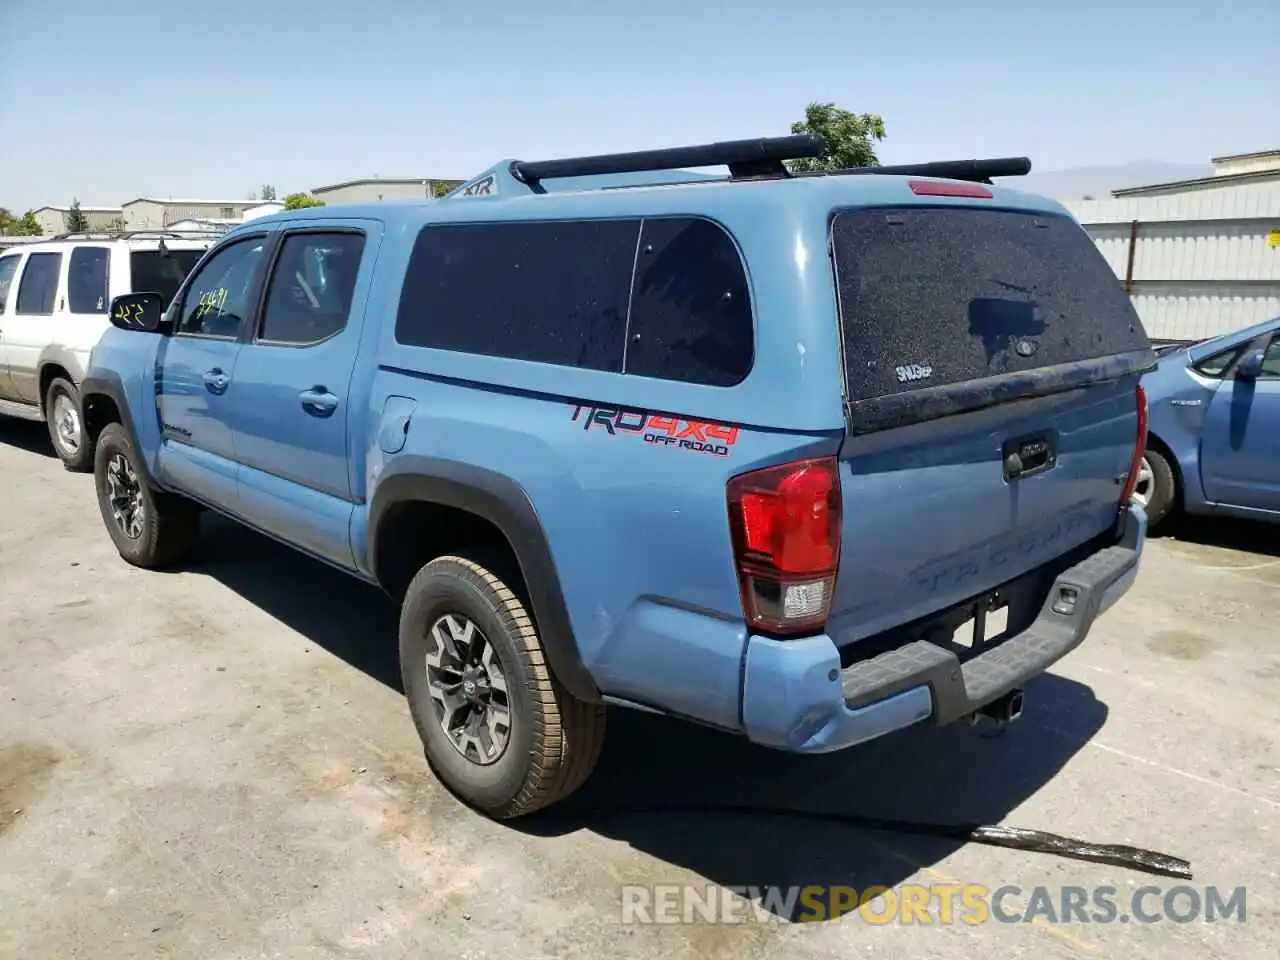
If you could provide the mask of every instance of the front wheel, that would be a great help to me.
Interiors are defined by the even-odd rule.
[[[584,783],[600,757],[606,716],[603,705],[585,703],[571,696],[549,672],[539,637],[524,605],[506,583],[486,567],[460,556],[445,556],[427,563],[412,580],[403,602],[399,633],[402,677],[409,708],[435,775],[465,802],[497,820],[529,814],[568,796]]]
[[[199,527],[199,512],[193,503],[152,489],[146,481],[130,437],[122,425],[113,422],[103,429],[97,441],[94,464],[95,484],[101,516],[111,538],[122,558],[133,565],[145,568],[162,567],[178,560],[189,551],[197,540]]]
[[[84,473],[93,468],[94,450],[83,428],[83,419],[78,391],[74,385],[64,378],[54,378],[45,393],[45,417],[51,441],[57,454],[67,470]]]

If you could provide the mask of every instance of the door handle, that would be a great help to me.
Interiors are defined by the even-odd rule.
[[[333,413],[338,404],[338,397],[330,392],[323,386],[316,386],[300,393],[299,397],[305,411],[314,416],[326,417]]]
[[[230,381],[230,376],[226,374],[219,368],[216,367],[204,373],[203,378],[207,388],[212,392],[218,394],[224,393],[228,386]]]

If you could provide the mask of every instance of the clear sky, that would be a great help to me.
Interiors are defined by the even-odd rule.
[[[811,99],[884,116],[888,135],[879,150],[882,163],[1025,153],[1039,170],[1140,160],[1206,162],[1210,156],[1280,147],[1280,3],[1275,0],[953,0],[735,0],[313,0],[0,0],[0,205],[19,211],[46,204],[114,205],[145,195],[237,200],[271,182],[281,194],[363,176],[465,178],[505,156],[529,159],[783,134]]]

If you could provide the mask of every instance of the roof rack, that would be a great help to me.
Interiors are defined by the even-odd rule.
[[[113,239],[117,236],[115,232],[107,231],[77,231],[73,232],[66,232],[43,238],[44,240],[57,241],[73,239]]]
[[[510,176],[535,190],[542,179],[614,174],[720,165],[726,165],[734,179],[788,175],[783,160],[820,156],[826,148],[825,139],[813,133],[792,136],[725,141],[701,145],[538,161],[512,161],[509,166]]]
[[[179,231],[159,229],[142,229],[130,231],[93,231],[67,232],[43,238],[51,241],[74,240],[127,240],[142,237],[156,237],[174,239],[185,239],[200,238],[218,234],[216,230],[193,230]]]
[[[191,230],[144,229],[132,231],[126,231],[119,234],[119,239],[133,239],[144,236],[149,237],[158,236],[163,238],[180,239],[200,238],[212,235],[217,235],[221,232],[213,229]]]
[[[729,167],[729,181],[855,175],[887,175],[932,177],[990,184],[995,177],[1025,176],[1032,168],[1028,157],[1013,157],[939,161],[911,164],[847,168],[828,171],[792,172],[783,161],[817,157],[826,152],[826,140],[818,134],[799,134],[790,136],[715,142],[701,145],[535,161],[503,159],[445,195],[448,199],[465,198],[491,199],[547,192],[543,180],[665,171],[720,165]],[[724,177],[699,175],[690,171],[690,183],[724,182]],[[626,189],[660,183],[601,184],[599,189]]]
[[[909,164],[848,168],[831,171],[819,171],[794,174],[797,176],[854,175],[899,175],[932,177],[990,184],[993,177],[1026,176],[1032,168],[1031,160],[1025,157],[1000,158],[939,161]]]

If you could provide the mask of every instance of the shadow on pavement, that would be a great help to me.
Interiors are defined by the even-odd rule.
[[[1280,557],[1280,525],[1269,523],[1232,518],[1182,515],[1170,518],[1167,525],[1159,527],[1153,536],[1266,556]]]
[[[892,887],[963,846],[959,841],[881,832],[785,817],[614,811],[622,807],[758,805],[947,824],[996,824],[1052,779],[1107,719],[1107,707],[1085,686],[1049,673],[1028,686],[1023,720],[993,736],[990,727],[910,731],[857,748],[825,756],[797,757],[753,746],[741,738],[686,723],[624,709],[611,710],[604,754],[593,776],[578,793],[551,810],[511,823],[513,830],[554,837],[586,828],[721,885],[734,888],[807,886]],[[401,692],[396,644],[398,612],[382,592],[220,517],[206,516],[200,550],[184,568],[211,576],[287,626],[382,683]],[[763,905],[785,920],[797,920],[807,907],[799,903]],[[1051,717],[1057,732],[1046,730],[1039,719]],[[1024,827],[1052,829],[1053,824],[1017,823]]]
[[[957,724],[940,730],[911,730],[840,753],[804,758],[755,747],[743,739],[672,720],[619,709],[611,712],[604,756],[589,782],[564,804],[513,826],[536,834],[553,835],[584,827],[730,888],[809,887],[893,887],[959,849],[963,842],[815,822],[798,817],[607,812],[615,807],[746,805],[839,813],[850,816],[940,824],[997,824],[1051,780],[1105,721],[1108,709],[1085,686],[1049,673],[1028,686],[1025,718],[1003,731]],[[806,904],[764,906],[788,921],[800,919]],[[1048,717],[1071,738],[1046,730],[1035,718]],[[1053,829],[1053,824],[1017,823],[1023,827]]]
[[[208,510],[202,515],[200,543],[190,559],[178,569],[208,575],[301,635],[390,688],[402,693],[398,653],[398,610],[382,591]]]
[[[9,446],[54,459],[58,458],[52,445],[47,426],[43,423],[0,416],[0,443]]]

